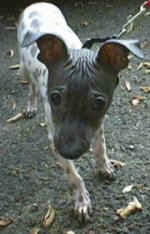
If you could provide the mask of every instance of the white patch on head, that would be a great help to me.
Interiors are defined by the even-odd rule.
[[[25,37],[31,37],[31,33],[36,35],[37,31],[42,32],[53,33],[60,36],[64,41],[68,48],[79,49],[81,48],[82,44],[78,37],[67,24],[66,20],[61,12],[55,5],[48,3],[35,3],[26,8],[20,17],[17,30],[18,43],[21,45]],[[33,44],[24,48],[19,47],[20,57],[20,63],[22,67],[26,72],[25,76],[28,76],[31,82],[37,85],[39,91],[43,99],[43,100],[47,100],[47,91],[48,71],[45,65],[38,60],[37,57],[39,50],[35,41]]]
[[[37,31],[41,30],[40,29],[41,24],[42,24],[38,18],[33,18],[31,22],[30,27]]]
[[[37,11],[32,11],[29,15],[29,16],[27,17],[32,18],[39,15]]]

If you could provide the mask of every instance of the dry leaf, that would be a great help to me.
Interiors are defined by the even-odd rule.
[[[70,230],[66,232],[64,233],[66,234],[75,234],[75,232],[71,230]]]
[[[129,202],[128,206],[117,210],[117,216],[118,214],[121,218],[125,219],[130,215],[138,211],[142,211],[143,209],[142,205],[138,200],[136,197],[134,197],[132,202]]]
[[[131,54],[129,54],[128,57],[129,60],[133,58],[134,56]]]
[[[46,123],[45,122],[41,122],[39,125],[41,126],[39,127],[45,127],[46,125]]]
[[[20,68],[20,64],[14,64],[16,65],[12,65],[8,67],[8,68],[12,70],[16,70]]]
[[[131,191],[134,186],[132,183],[131,185],[125,186],[123,190],[122,191],[123,193],[127,193]]]
[[[36,227],[31,230],[31,234],[38,234],[40,230],[40,228]]]
[[[143,62],[143,66],[146,68],[150,69],[150,62]]]
[[[131,101],[133,106],[137,106],[140,102],[146,99],[146,98],[147,97],[138,95],[134,97],[133,97],[132,101]]]
[[[132,90],[130,82],[126,80],[125,82],[125,86],[127,90],[127,91],[131,91]]]
[[[137,106],[138,105],[140,101],[137,99],[132,99],[132,104],[133,106]]]
[[[48,208],[48,210],[43,220],[42,225],[45,229],[46,228],[50,226],[53,222],[55,217],[55,211],[51,205],[49,203]]]
[[[19,113],[12,117],[8,119],[7,120],[8,123],[12,123],[24,118],[24,113],[20,113],[22,112]]]
[[[16,108],[16,104],[15,100],[12,104],[12,109],[15,110]]]
[[[29,84],[29,81],[27,80],[21,80],[20,83],[22,84],[26,84],[24,85]]]
[[[13,57],[14,55],[14,51],[15,50],[11,49],[7,52],[8,57]]]
[[[150,69],[147,69],[143,72],[146,74],[150,74]]]
[[[129,64],[128,67],[129,71],[130,70],[133,68],[132,64]]]
[[[148,93],[150,92],[150,86],[143,86],[139,88],[143,91],[143,92]]]
[[[9,225],[9,224],[13,222],[13,220],[11,219],[0,219],[0,227],[5,227]]]
[[[126,164],[122,162],[117,160],[112,159],[110,160],[113,166],[118,169],[124,166]]]
[[[144,67],[144,68],[149,69],[150,69],[150,62],[142,62],[138,65],[137,70],[139,70]]]
[[[81,22],[81,26],[86,27],[90,24],[86,21],[83,22]]]
[[[137,95],[135,96],[134,97],[134,98],[140,100],[138,101],[142,101],[146,99],[146,97],[144,96]]]
[[[149,44],[149,42],[145,40],[146,41],[141,42],[140,45],[141,49],[144,48],[146,48]]]
[[[137,70],[141,70],[139,69],[143,68],[143,62],[139,63],[139,64],[137,68]]]

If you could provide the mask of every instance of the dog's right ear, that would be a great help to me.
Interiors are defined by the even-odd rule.
[[[119,72],[123,69],[127,67],[129,60],[128,61],[128,56],[129,52],[130,52],[136,56],[141,59],[144,59],[144,55],[141,49],[140,48],[139,41],[137,40],[130,40],[116,39],[112,39],[107,41],[100,47],[96,58],[97,62],[107,69],[111,69],[118,73]]]
[[[46,33],[34,33],[28,32],[24,37],[24,39],[22,43],[21,42],[21,47],[25,47],[29,46],[35,42],[37,42],[38,47],[40,51],[38,57],[39,60],[47,66],[50,64],[55,64],[61,61],[66,60],[69,56],[68,48],[62,38],[54,34]]]

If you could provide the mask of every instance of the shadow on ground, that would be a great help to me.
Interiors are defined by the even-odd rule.
[[[0,97],[0,198],[0,219],[13,219],[12,223],[0,230],[1,234],[24,234],[31,233],[32,228],[38,226],[46,212],[48,203],[50,201],[56,212],[56,216],[52,226],[46,230],[41,229],[40,233],[64,234],[67,230],[72,230],[77,234],[123,234],[127,233],[138,234],[150,234],[150,228],[150,129],[150,103],[149,94],[140,89],[143,86],[149,86],[149,69],[143,67],[139,67],[140,61],[135,58],[131,58],[131,64],[128,69],[122,72],[119,85],[115,93],[113,101],[106,118],[105,125],[105,130],[108,153],[110,157],[127,163],[117,174],[116,180],[110,183],[109,181],[102,181],[94,173],[92,155],[88,154],[76,162],[79,171],[85,180],[88,189],[91,195],[93,206],[93,214],[90,223],[84,224],[79,223],[76,218],[73,217],[72,212],[73,205],[70,191],[65,176],[61,170],[57,165],[55,160],[49,151],[46,130],[40,124],[44,118],[43,109],[41,103],[38,115],[35,118],[28,121],[22,120],[13,124],[9,124],[5,121],[11,116],[24,108],[27,98],[27,85],[21,83],[21,78],[16,70],[10,70],[8,66],[19,63],[16,36],[16,28],[15,26],[21,6],[18,10],[11,9],[11,12],[1,11],[0,18]],[[141,3],[141,0],[129,1],[122,0],[114,1],[61,1],[61,4],[57,1],[72,27],[80,37],[83,42],[89,37],[98,36],[106,36],[115,34],[119,32],[128,15],[136,13]],[[136,29],[126,37],[139,38],[147,55],[150,55],[150,43],[148,40],[150,37],[149,16],[148,15],[138,20]],[[116,214],[117,209],[127,205],[132,200],[135,195],[143,206],[143,211],[136,213],[125,220],[118,220]],[[131,105],[132,98],[137,95],[146,97],[136,106]],[[122,193],[122,190],[126,185],[134,184],[132,191],[128,193]],[[132,88],[130,92],[125,88],[125,81],[130,81]],[[8,52],[11,48],[14,52],[14,56],[10,58]]]

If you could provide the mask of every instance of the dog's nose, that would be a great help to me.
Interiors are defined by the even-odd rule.
[[[68,147],[62,147],[64,148],[58,149],[58,151],[61,155],[63,157],[65,157],[63,158],[70,160],[68,159],[72,160],[77,159],[88,150],[86,149],[82,149],[84,148],[80,149],[72,150],[73,149],[68,149]]]
[[[57,151],[60,155],[66,159],[68,159],[72,160],[77,159],[83,154],[87,152],[89,148],[89,144],[86,142],[82,143],[84,142],[76,143],[78,142],[63,142],[63,145],[61,142],[57,141],[55,141],[55,146]]]

